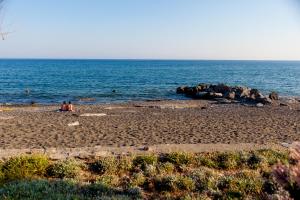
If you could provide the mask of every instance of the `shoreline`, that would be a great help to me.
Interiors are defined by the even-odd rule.
[[[132,100],[128,100],[108,101],[103,102],[101,101],[92,101],[88,100],[86,101],[84,100],[80,101],[74,100],[71,102],[75,105],[82,106],[104,105],[127,104],[141,103],[148,102],[164,102],[191,101],[195,101],[193,100],[200,101],[198,100],[207,101],[213,101],[215,100],[195,99],[194,99],[190,97],[185,97],[184,95],[178,95],[180,96],[181,97],[175,98],[169,98],[161,99],[163,98],[154,99],[150,99]],[[60,106],[62,102],[50,103],[41,103],[33,101],[33,102],[24,103],[24,102],[20,103],[14,102],[0,102],[0,108],[3,107],[25,107],[38,106],[42,107],[43,106],[47,107],[52,106]],[[300,102],[300,96],[293,96],[285,95],[283,96],[279,95],[279,101],[277,102],[283,102],[296,101]],[[93,99],[93,97],[86,97],[86,99]],[[174,95],[177,95],[176,91],[174,91]]]

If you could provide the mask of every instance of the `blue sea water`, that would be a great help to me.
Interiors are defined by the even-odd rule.
[[[161,60],[42,60],[2,59],[0,62],[0,103],[28,103],[32,101],[46,104],[59,103],[64,100],[78,102],[80,98],[95,98],[97,103],[121,102],[135,100],[176,99],[186,98],[175,93],[176,87],[183,85],[195,85],[202,82],[207,83],[224,83],[232,85],[243,85],[259,89],[264,92],[277,91],[282,96],[300,96],[300,62],[282,61],[183,61]]]

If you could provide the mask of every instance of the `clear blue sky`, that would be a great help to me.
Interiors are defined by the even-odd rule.
[[[255,59],[300,60],[300,0],[7,0],[4,16],[3,31],[13,31],[4,41],[0,41],[0,57],[5,58],[131,58],[141,59],[145,58],[156,59]]]

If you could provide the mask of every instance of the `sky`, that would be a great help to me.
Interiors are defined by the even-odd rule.
[[[216,60],[220,59],[233,60],[300,60],[300,0],[87,0],[6,0],[4,10],[0,15],[2,23],[1,32],[11,32],[5,39],[0,41],[0,58],[44,58],[133,59],[209,59]]]

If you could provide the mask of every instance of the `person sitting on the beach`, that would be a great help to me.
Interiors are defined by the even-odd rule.
[[[67,111],[72,111],[70,112],[74,111],[74,108],[70,100],[69,103],[67,106]]]
[[[68,104],[67,106],[66,102],[65,100],[61,106],[60,110],[58,111],[67,111],[68,109]]]

